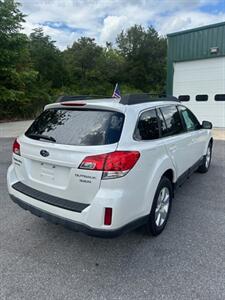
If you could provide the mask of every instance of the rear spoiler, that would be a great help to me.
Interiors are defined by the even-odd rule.
[[[108,103],[107,99],[104,103],[101,99],[91,99],[94,101],[89,101],[89,99],[86,100],[64,101],[56,103],[47,104],[44,108],[44,110],[46,110],[52,108],[66,108],[70,109],[74,108],[81,109],[91,109],[110,110],[124,113],[125,109],[125,106],[120,104],[116,98],[110,98]]]

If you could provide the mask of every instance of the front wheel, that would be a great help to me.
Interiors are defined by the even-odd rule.
[[[164,229],[166,225],[169,215],[172,203],[173,189],[171,181],[166,177],[162,177],[157,189],[156,192],[153,202],[148,222],[146,225],[146,232],[151,235],[156,236],[160,234]]]
[[[199,168],[198,169],[199,172],[202,173],[206,173],[209,169],[211,163],[212,153],[212,143],[210,142],[208,146],[206,155],[204,156],[203,161]]]

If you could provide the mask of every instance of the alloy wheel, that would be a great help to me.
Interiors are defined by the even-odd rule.
[[[157,205],[155,211],[155,222],[158,227],[162,226],[164,223],[167,217],[169,211],[170,199],[170,193],[168,188],[167,187],[163,187],[160,192],[157,201]]]
[[[211,158],[211,147],[209,146],[207,150],[206,157],[205,165],[207,169],[209,167]]]

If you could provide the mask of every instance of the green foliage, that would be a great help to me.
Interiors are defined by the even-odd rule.
[[[44,35],[42,28],[36,28],[30,35],[29,47],[30,55],[33,65],[34,69],[38,71],[38,78],[39,82],[46,82],[50,83],[50,86],[54,88],[56,87],[60,87],[63,85],[64,75],[64,69],[62,55],[60,51],[56,47],[54,43],[48,35]]]
[[[158,35],[154,28],[150,27],[145,29],[137,24],[126,31],[122,31],[118,36],[115,47],[110,43],[106,43],[106,47],[98,45],[93,38],[82,37],[65,50],[61,51],[55,46],[55,42],[49,36],[45,35],[42,28],[35,28],[29,37],[20,32],[25,16],[19,11],[19,4],[12,0],[0,0],[0,119],[27,118],[32,118],[41,110],[45,104],[55,100],[59,95],[68,94],[79,94],[112,95],[114,86],[118,81],[122,94],[146,91],[147,92],[158,93],[165,91],[166,65],[166,39]]]
[[[16,103],[21,101],[23,93],[20,89],[21,81],[20,74],[17,72],[16,65],[19,58],[22,53],[22,50],[26,42],[26,37],[18,32],[21,27],[21,22],[23,22],[24,15],[18,10],[17,5],[11,0],[0,1],[0,2],[0,67],[0,96],[1,106],[0,117],[4,117],[7,113],[12,114],[14,109],[13,105]]]
[[[143,90],[141,91],[149,92],[150,90],[154,90],[158,92],[162,91],[165,87],[166,67],[166,38],[160,37],[154,28],[150,27],[146,30],[141,26],[135,25],[126,32],[122,31],[122,33],[118,36],[117,41],[118,46],[120,54],[125,58],[126,62],[124,70],[124,82],[130,84],[136,88]]]
[[[102,53],[103,49],[94,42],[94,39],[83,37],[81,37],[78,41],[73,43],[72,47],[65,50],[63,54],[64,56],[69,75],[69,83],[72,84],[75,80],[80,82],[83,87],[90,81],[94,80],[96,75],[96,68],[97,62]]]

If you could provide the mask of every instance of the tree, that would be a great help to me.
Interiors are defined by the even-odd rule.
[[[19,4],[12,0],[0,0],[0,81],[0,99],[1,103],[0,118],[8,119],[16,117],[30,117],[45,104],[49,100],[49,96],[39,88],[37,80],[38,72],[34,69],[32,64],[29,46],[29,40],[27,36],[19,32],[22,28],[22,24],[25,16],[19,11]]]
[[[98,79],[102,82],[107,82],[114,86],[117,82],[122,82],[123,80],[123,70],[125,62],[125,60],[116,49],[110,48],[106,47],[108,48],[103,49],[103,50],[97,61],[97,68],[99,72],[99,74]]]
[[[73,43],[72,47],[65,51],[65,55],[67,59],[67,63],[69,64],[70,68],[71,75],[80,80],[84,84],[86,84],[88,79],[92,76],[91,72],[96,68],[96,64],[97,60],[100,56],[102,53],[103,49],[95,43],[94,39],[85,37],[81,37],[78,41]]]
[[[153,27],[149,27],[146,31],[142,26],[135,25],[126,31],[127,32],[123,31],[117,38],[117,44],[120,54],[125,58],[126,62],[124,72],[125,76],[124,80],[128,83],[135,87],[147,92],[152,91],[162,92],[165,86],[166,70],[166,42],[165,38],[159,36],[155,29]]]
[[[38,71],[38,78],[41,83],[48,82],[50,87],[59,87],[63,86],[64,80],[64,72],[63,61],[61,52],[57,49],[55,45],[55,41],[51,40],[50,36],[46,35],[45,36],[42,28],[36,28],[30,35],[30,41],[29,46],[30,54],[34,69]]]
[[[0,0],[0,68],[0,92],[1,110],[0,117],[6,113],[14,112],[16,109],[16,102],[21,100],[23,96],[23,84],[22,79],[19,72],[17,68],[22,56],[25,55],[25,49],[27,41],[27,37],[23,34],[19,33],[19,31],[22,27],[21,23],[24,22],[24,15],[20,12],[18,8],[18,4],[11,0],[6,0],[4,1]]]

